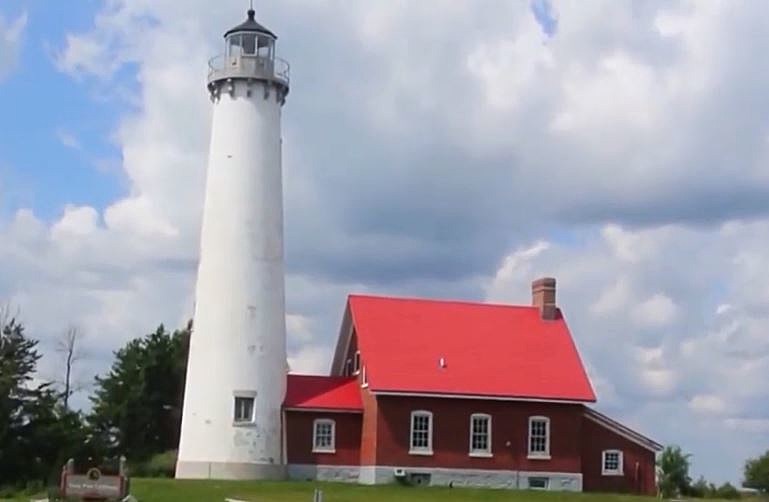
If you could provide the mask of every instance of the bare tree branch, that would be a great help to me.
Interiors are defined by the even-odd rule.
[[[61,354],[65,364],[65,374],[63,383],[64,387],[64,391],[63,404],[65,409],[69,409],[69,398],[77,389],[73,389],[72,373],[76,362],[80,360],[81,356],[79,344],[82,337],[80,330],[75,326],[70,326],[57,341],[55,349],[57,353]]]

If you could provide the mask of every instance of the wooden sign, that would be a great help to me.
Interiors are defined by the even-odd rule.
[[[62,470],[61,485],[62,495],[66,498],[78,499],[84,501],[114,501],[121,500],[127,497],[129,492],[129,480],[125,467],[125,459],[121,459],[119,473],[115,475],[105,475],[97,468],[91,468],[84,474],[75,474],[74,469],[74,460],[69,460]]]

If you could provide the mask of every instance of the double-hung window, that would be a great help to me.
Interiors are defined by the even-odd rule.
[[[316,419],[313,424],[313,452],[328,453],[335,453],[335,421],[330,419]]]
[[[528,451],[528,458],[550,458],[550,422],[549,418],[540,416],[534,416],[529,418]]]
[[[432,421],[433,417],[432,413],[428,411],[413,411],[411,415],[410,440],[410,448],[409,453],[416,455],[432,455],[432,439],[433,425]]]
[[[602,453],[602,475],[607,476],[619,476],[623,475],[623,453],[619,450],[604,450]]]
[[[470,448],[469,452],[470,456],[491,456],[491,415],[476,413],[471,415],[470,422]]]

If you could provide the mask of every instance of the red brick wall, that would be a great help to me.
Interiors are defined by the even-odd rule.
[[[360,457],[361,428],[362,416],[358,413],[327,413],[286,411],[286,447],[288,463],[301,464],[346,465],[358,465]],[[330,419],[335,420],[335,453],[313,453],[313,423],[315,419]]]
[[[583,446],[582,450],[583,490],[588,491],[597,491],[621,493],[637,493],[651,495],[656,494],[655,479],[655,454],[648,450],[602,426],[587,418],[583,418]],[[622,450],[623,454],[623,466],[624,476],[602,476],[602,451],[610,449]]]
[[[394,397],[382,396],[377,400],[379,410],[377,427],[376,464],[397,466],[493,469],[581,473],[581,452],[579,442],[582,424],[582,405],[451,399]],[[425,410],[433,412],[433,456],[409,455],[410,414],[414,410]],[[477,458],[469,456],[469,421],[472,413],[486,413],[492,416],[492,458]],[[528,418],[537,415],[550,417],[550,460],[528,460]]]
[[[376,398],[369,392],[367,388],[362,388],[362,399],[364,411],[363,415],[362,432],[360,439],[361,444],[360,453],[360,465],[376,465],[377,445],[378,403]]]

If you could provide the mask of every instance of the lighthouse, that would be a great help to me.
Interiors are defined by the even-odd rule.
[[[247,479],[273,479],[283,477],[281,406],[285,397],[287,368],[286,355],[281,144],[281,110],[289,90],[288,64],[276,56],[276,35],[257,21],[251,8],[246,21],[224,33],[224,52],[210,61],[207,88],[213,108],[193,324],[185,389],[181,433],[176,472],[176,478]]]

